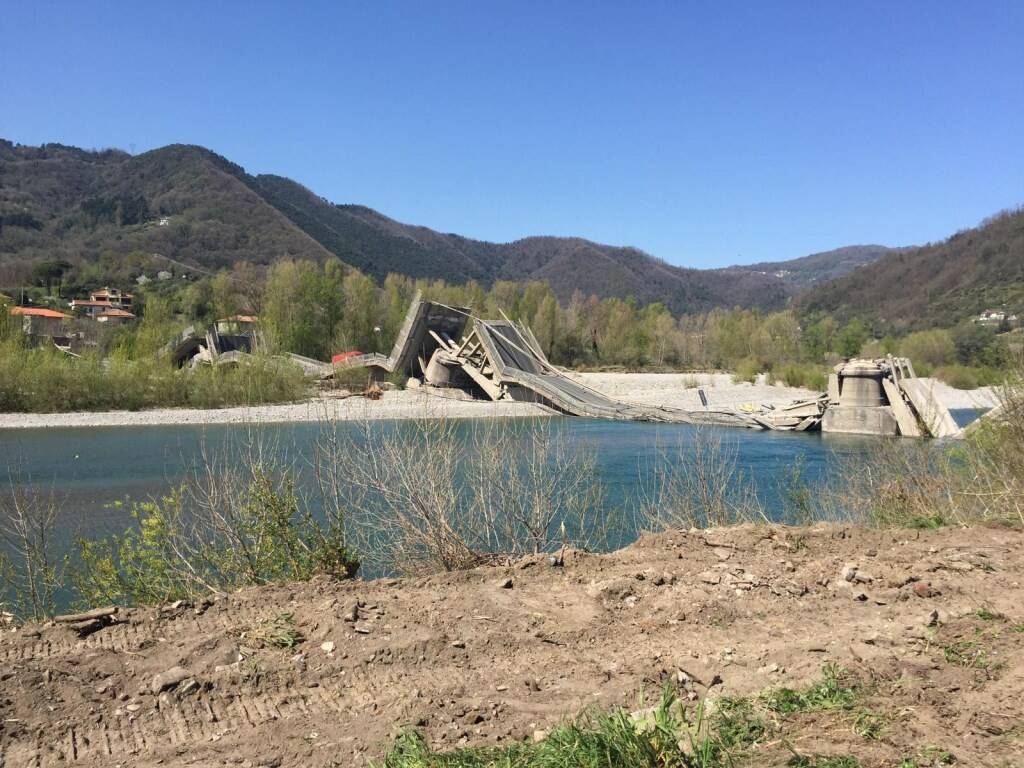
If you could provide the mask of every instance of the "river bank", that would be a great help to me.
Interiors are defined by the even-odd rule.
[[[336,420],[443,418],[504,418],[549,415],[550,410],[534,403],[469,400],[437,390],[409,389],[387,391],[380,400],[374,401],[359,397],[340,399],[322,395],[302,403],[214,409],[190,409],[176,408],[151,410],[60,413],[0,413],[0,429],[60,427],[95,427],[157,425],[307,422],[329,419]],[[690,377],[678,374],[582,373],[573,375],[578,381],[612,395],[637,402],[691,408],[701,408],[696,388],[687,389],[687,385],[699,380],[715,406],[728,406],[747,401],[782,403],[810,395],[809,390],[742,383],[736,385],[728,374],[708,374]]]
[[[265,406],[210,409],[171,408],[150,410],[59,413],[0,413],[0,429],[67,427],[112,427],[121,426],[311,422],[328,419],[340,420],[443,418],[504,418],[549,415],[551,411],[537,404],[456,399],[419,389],[386,392],[381,400],[372,401],[357,397],[344,399],[317,397],[305,402]],[[745,403],[769,403],[777,405],[812,396],[812,390],[759,383],[734,382],[730,374],[573,373],[573,378],[605,394],[636,403],[688,409],[702,408],[697,389],[703,388],[711,407],[732,407]],[[964,392],[939,384],[936,391],[949,408],[987,408],[995,404],[995,396],[990,388]]]
[[[884,530],[819,525],[809,528],[753,526],[657,534],[607,556],[569,552],[562,567],[552,567],[545,556],[457,573],[369,582],[320,581],[247,590],[200,604],[120,611],[110,625],[81,637],[65,623],[0,632],[0,695],[5,723],[0,731],[0,765],[365,765],[379,759],[399,730],[416,727],[438,749],[530,740],[588,706],[637,708],[641,690],[651,701],[668,684],[684,699],[743,697],[773,730],[738,765],[783,765],[792,753],[853,756],[856,766],[947,765],[992,766],[1018,764],[1024,756],[1018,725],[1024,720],[1024,614],[1024,533],[1002,528]],[[765,691],[811,686],[833,664],[856,682],[842,707],[769,712]],[[259,642],[260,629],[288,614],[295,640],[288,648]]]

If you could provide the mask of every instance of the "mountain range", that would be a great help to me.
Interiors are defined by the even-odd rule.
[[[380,280],[389,272],[458,283],[545,280],[564,302],[578,290],[585,295],[634,297],[641,303],[662,302],[677,314],[737,306],[777,309],[810,287],[858,269],[888,254],[884,246],[854,246],[782,262],[704,270],[675,267],[638,249],[605,245],[573,237],[529,237],[509,243],[490,243],[399,222],[367,207],[333,204],[294,181],[280,176],[248,174],[243,168],[200,146],[172,145],[134,156],[117,150],[91,151],[55,144],[31,147],[0,140],[0,268],[0,279],[41,260],[63,259],[73,264],[100,262],[112,255],[157,254],[204,270],[224,269],[241,260],[264,265],[284,256],[322,261],[333,256]]]

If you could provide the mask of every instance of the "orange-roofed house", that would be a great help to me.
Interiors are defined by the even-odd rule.
[[[90,293],[90,301],[97,302],[105,302],[116,308],[128,311],[132,309],[134,295],[120,290],[104,287],[103,289],[96,291]]]
[[[98,313],[94,316],[96,321],[100,323],[105,323],[109,325],[120,325],[133,321],[137,317],[132,313],[121,309],[111,308]]]
[[[86,316],[91,318],[95,318],[100,314],[115,308],[111,302],[106,300],[102,301],[91,299],[87,300],[79,299],[74,299],[70,302],[70,306],[73,311],[80,312]]]
[[[34,338],[44,338],[63,339],[67,337],[67,322],[73,319],[68,315],[54,310],[32,307],[14,307],[9,310],[9,314],[13,317],[21,319],[22,330],[25,335]]]

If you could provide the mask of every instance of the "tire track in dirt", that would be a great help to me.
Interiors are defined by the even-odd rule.
[[[543,557],[512,565],[396,582],[317,582],[246,590],[202,606],[124,611],[119,622],[81,639],[61,625],[0,632],[0,768],[79,766],[221,764],[241,760],[256,764],[278,757],[286,765],[366,764],[402,727],[417,726],[434,745],[491,744],[524,739],[588,705],[635,704],[637,692],[691,677],[690,695],[751,695],[777,685],[799,686],[817,678],[826,662],[900,679],[882,711],[919,710],[914,729],[892,729],[871,749],[886,751],[888,764],[929,740],[960,745],[962,764],[985,765],[987,756],[1018,757],[1011,730],[1022,701],[1020,585],[1024,580],[1024,538],[1016,531],[979,529],[896,533],[823,526],[810,529],[740,528],[649,537],[609,556],[571,554],[562,568],[551,568]],[[262,647],[254,632],[262,621],[288,613],[302,637],[287,648]],[[952,664],[942,656],[945,646],[986,651],[993,672]],[[191,677],[159,694],[153,680],[180,665]],[[832,735],[849,751],[862,746],[847,728]],[[970,717],[951,720],[954,699]],[[853,562],[859,580],[844,579]]]

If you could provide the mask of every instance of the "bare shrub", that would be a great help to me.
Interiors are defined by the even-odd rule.
[[[974,517],[983,520],[1006,520],[1024,526],[1024,364],[1013,378],[998,390],[998,403],[991,418],[986,418],[966,438],[963,453],[964,473],[969,482],[962,492],[969,500]]]
[[[55,594],[63,582],[64,572],[64,559],[58,554],[53,535],[56,528],[57,506],[52,490],[48,493],[33,485],[30,478],[22,477],[15,468],[12,473],[8,491],[0,497],[0,540],[6,553],[0,549],[0,598],[4,592],[10,594],[12,612],[20,619],[40,621],[54,614]]]
[[[535,554],[572,542],[588,547],[601,546],[605,541],[615,517],[603,513],[604,487],[597,477],[596,458],[593,452],[556,434],[553,422],[545,419],[510,422],[485,422],[474,430],[471,441],[475,459],[469,463],[469,477],[477,508],[487,511],[487,529],[491,548],[514,555]]]
[[[595,474],[593,455],[555,433],[548,419],[508,423],[462,424],[446,419],[424,419],[397,425],[353,424],[344,433],[346,507],[358,512],[362,548],[385,571],[415,573],[466,568],[501,557],[514,557],[570,545],[591,548],[602,545],[612,517],[602,513],[603,486]]]
[[[766,519],[763,503],[759,498],[749,474],[738,466],[738,442],[724,441],[720,432],[704,428],[696,428],[687,439],[660,451],[652,467],[641,468],[641,489],[638,501],[638,518],[644,527],[655,530],[721,526]]]
[[[120,537],[79,542],[82,567],[75,572],[74,581],[84,602],[149,604],[280,581],[305,580],[323,572],[340,577],[354,576],[359,566],[348,545],[343,517],[334,512],[319,518],[311,499],[300,494],[296,486],[297,467],[287,461],[288,451],[251,433],[238,444],[228,444],[216,454],[203,447],[202,459],[178,489],[161,499],[135,505],[131,512],[136,525]]]
[[[350,509],[359,510],[358,524],[365,548],[385,569],[412,572],[431,570],[452,570],[477,564],[485,550],[486,533],[469,524],[471,513],[460,495],[457,476],[463,451],[453,422],[425,419],[407,424],[381,425],[359,421],[343,431],[340,437],[348,481],[342,490]]]
[[[817,508],[811,518],[844,520],[866,525],[886,527],[929,527],[950,519],[957,508],[955,489],[958,483],[954,460],[948,445],[930,440],[874,440],[870,450],[851,457],[835,457],[830,478],[817,489]]]

